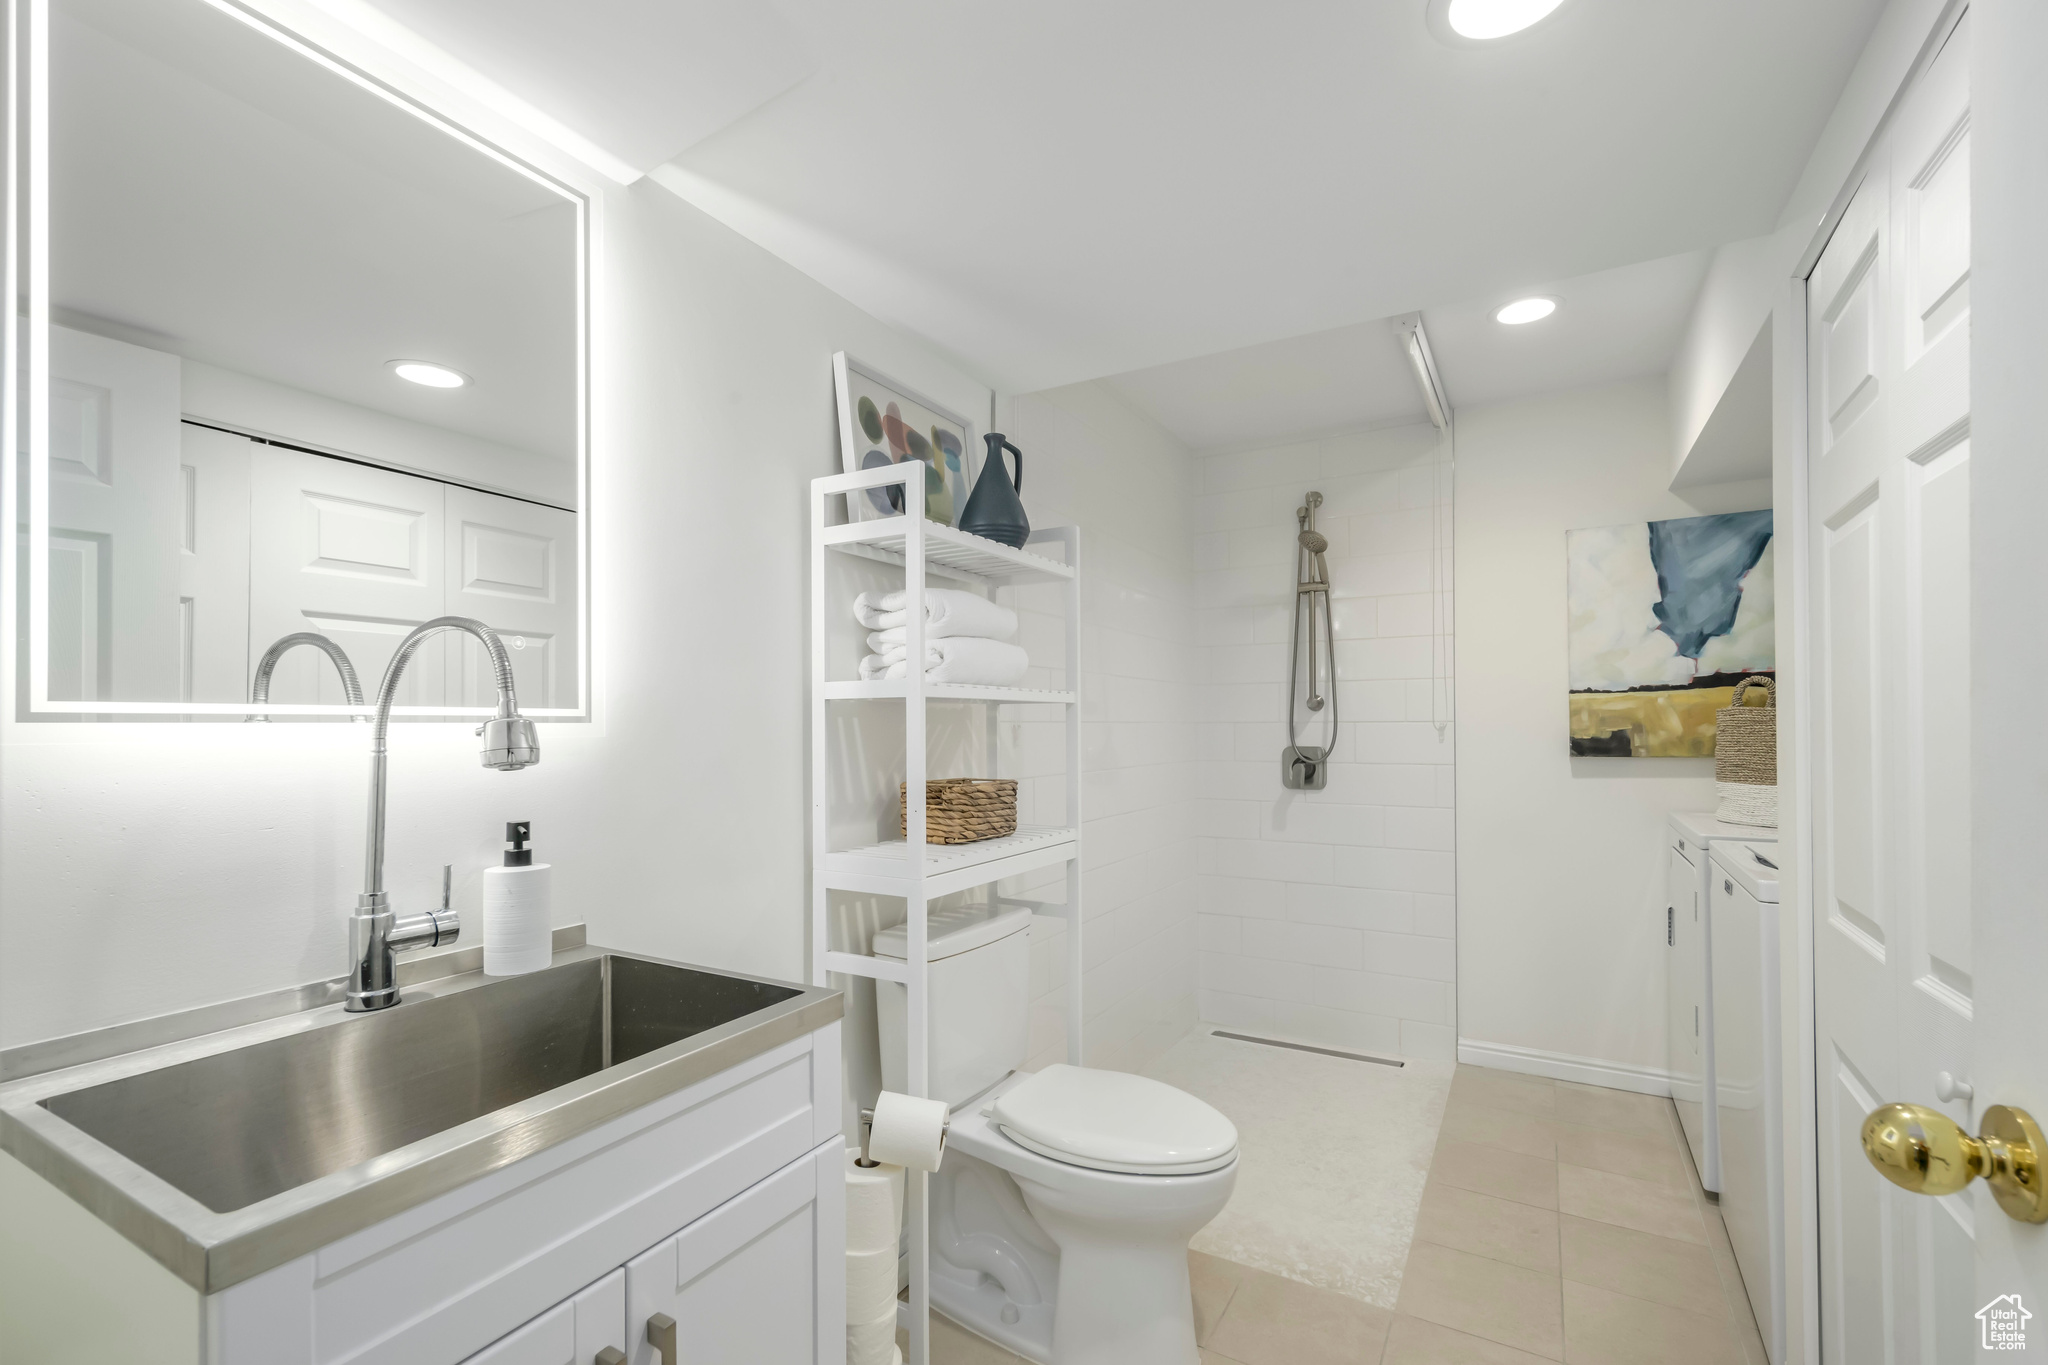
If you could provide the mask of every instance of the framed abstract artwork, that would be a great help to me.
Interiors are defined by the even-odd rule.
[[[1717,710],[1730,706],[1733,689],[1744,677],[1774,674],[1773,513],[1766,510],[1567,531],[1570,753],[1575,756],[1708,756],[1714,754]]]
[[[970,492],[974,446],[971,422],[839,351],[832,357],[844,473],[912,460],[925,463],[924,512],[928,519],[951,527],[957,524]],[[857,521],[901,515],[903,488],[892,486],[848,495],[848,520]]]

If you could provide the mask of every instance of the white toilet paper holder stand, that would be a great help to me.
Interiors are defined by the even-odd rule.
[[[863,1169],[874,1169],[882,1164],[869,1158],[869,1146],[875,1114],[874,1108],[868,1108],[860,1110],[859,1117],[862,1133],[860,1153],[854,1164]],[[944,1151],[946,1140],[950,1132],[950,1118],[941,1124],[939,1148],[941,1153]]]

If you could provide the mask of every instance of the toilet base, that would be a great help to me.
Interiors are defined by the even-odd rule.
[[[1215,1216],[1234,1181],[1235,1169],[1197,1177],[1126,1177],[1182,1184],[1175,1199],[1152,1201],[1140,1216],[1127,1209],[1114,1218],[1104,1216],[1103,1201],[1092,1192],[1045,1185],[1025,1176],[1016,1177],[1027,1206],[1061,1250],[1051,1365],[1198,1365],[1187,1254],[1191,1237]]]
[[[1050,1160],[1012,1143],[972,1109],[956,1113],[942,1169],[932,1179],[931,1303],[950,1320],[1038,1365],[1197,1365],[1187,1257],[1189,1240],[1221,1211],[1235,1182],[1235,1163],[1209,1173],[1183,1176],[1133,1176],[1089,1170]]]
[[[1060,1254],[1031,1216],[1013,1179],[998,1167],[968,1155],[952,1143],[939,1173],[932,1177],[931,1301],[934,1308],[959,1325],[1038,1365],[1052,1365]]]

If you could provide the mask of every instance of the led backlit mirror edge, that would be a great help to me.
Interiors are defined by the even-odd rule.
[[[62,701],[49,698],[50,223],[50,0],[9,0],[7,62],[4,286],[9,297],[27,300],[26,326],[9,327],[0,342],[0,430],[23,431],[23,376],[26,380],[28,575],[21,581],[20,443],[9,439],[0,450],[0,662],[16,688],[15,719],[99,716],[118,718],[368,717],[376,707],[279,703]],[[591,715],[590,608],[590,196],[462,127],[266,17],[227,0],[191,0],[219,11],[553,193],[573,207],[575,227],[575,446],[577,500],[576,707],[520,707],[529,718],[586,721]],[[393,706],[393,717],[464,719],[494,716],[493,707]],[[25,671],[18,654],[24,640],[29,652]],[[25,604],[29,623],[23,632],[20,617]]]

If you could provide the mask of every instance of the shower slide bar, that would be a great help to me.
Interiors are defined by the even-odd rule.
[[[1314,514],[1324,501],[1319,491],[1310,491],[1297,512],[1296,598],[1290,645],[1290,675],[1288,701],[1289,744],[1283,753],[1283,786],[1293,790],[1322,790],[1327,787],[1328,759],[1338,734],[1333,619],[1330,597],[1330,577],[1325,557],[1329,544],[1327,537],[1314,529]],[[1327,743],[1316,747],[1300,743],[1296,697],[1300,685],[1301,637],[1304,618],[1307,626],[1306,689],[1301,702],[1311,714],[1321,714],[1327,704]],[[1320,642],[1318,627],[1318,606],[1320,610]],[[1322,686],[1327,676],[1328,694]]]

